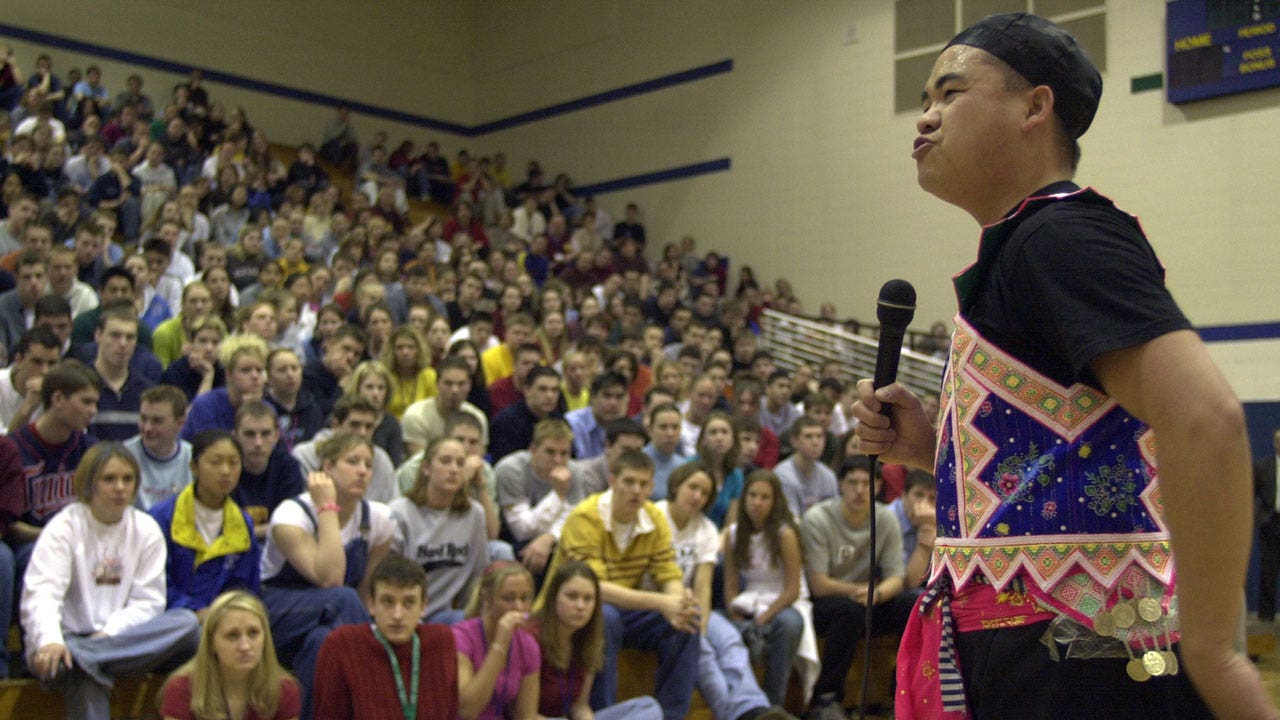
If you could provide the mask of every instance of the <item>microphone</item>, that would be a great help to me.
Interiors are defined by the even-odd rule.
[[[905,332],[915,313],[916,293],[912,285],[905,280],[895,279],[887,282],[881,288],[877,302],[877,317],[881,326],[873,386],[878,389],[893,383],[896,379]],[[877,511],[875,497],[875,480],[877,473],[878,455],[870,455],[870,492],[871,510],[869,514],[869,596],[865,607],[864,632],[864,647],[867,652],[863,670],[861,698],[858,716],[859,720],[865,720],[868,699],[871,664],[869,650],[873,638],[874,594],[878,583],[877,552]],[[880,411],[887,416],[891,408],[885,404]]]
[[[915,311],[916,293],[912,285],[905,280],[895,279],[887,282],[881,288],[877,302],[877,316],[880,326],[879,344],[873,386],[878,389],[893,383],[896,379],[902,346],[907,327],[913,319]]]

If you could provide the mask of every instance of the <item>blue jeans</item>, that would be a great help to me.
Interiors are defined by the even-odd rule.
[[[756,680],[747,650],[738,629],[723,615],[713,611],[702,639],[698,667],[697,687],[717,720],[735,720],[751,710],[768,706],[770,702]]]
[[[764,691],[771,704],[782,706],[785,702],[787,687],[804,628],[804,620],[800,613],[792,607],[787,607],[776,614],[763,628],[763,635],[765,642],[765,674]],[[749,620],[735,624],[740,631],[753,624],[754,620]]]
[[[617,692],[617,655],[623,646],[658,652],[659,665],[655,680],[655,696],[666,720],[680,720],[686,717],[690,708],[697,672],[700,644],[699,635],[681,632],[672,627],[660,613],[653,611],[622,610],[608,603],[602,605],[605,627],[604,664],[592,687],[591,703],[592,709],[602,709],[615,704]]]
[[[145,674],[153,670],[171,670],[195,654],[200,638],[200,625],[194,613],[186,609],[174,609],[125,630],[116,635],[96,638],[85,636],[67,635],[63,639],[74,660],[74,669],[62,672],[49,684],[62,692],[66,702],[67,716],[87,720],[110,720],[110,691],[115,677]]]

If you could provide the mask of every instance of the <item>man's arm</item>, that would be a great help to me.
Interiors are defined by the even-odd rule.
[[[1140,345],[1107,353],[1092,361],[1092,369],[1104,387],[1123,407],[1151,427],[1156,439],[1161,493],[1177,563],[1182,631],[1181,654],[1198,690],[1217,716],[1235,718],[1280,718],[1261,685],[1256,669],[1234,646],[1242,598],[1230,589],[1243,587],[1251,540],[1249,452],[1242,406],[1194,332],[1183,330],[1163,335]]]

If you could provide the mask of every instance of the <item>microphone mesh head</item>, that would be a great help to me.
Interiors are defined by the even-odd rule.
[[[916,293],[913,286],[909,282],[899,279],[894,279],[887,282],[882,286],[877,303],[877,318],[882,327],[891,327],[903,330],[909,325],[914,316],[916,299]]]

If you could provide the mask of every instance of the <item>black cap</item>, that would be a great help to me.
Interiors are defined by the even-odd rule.
[[[1069,135],[1076,139],[1087,131],[1097,110],[1102,92],[1102,81],[1099,71],[1073,37],[1057,25],[1038,16],[1025,13],[1012,13],[990,16],[964,30],[946,45],[967,45],[986,51],[1004,62],[1034,85],[1045,85],[1053,90],[1056,111]]]

